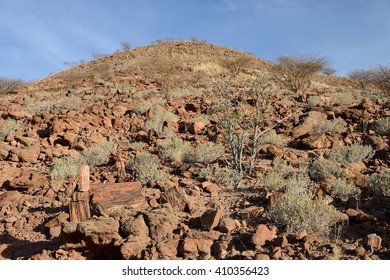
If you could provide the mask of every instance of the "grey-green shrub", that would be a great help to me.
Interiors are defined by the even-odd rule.
[[[159,106],[157,106],[153,115],[145,124],[144,127],[145,130],[150,131],[148,130],[153,130],[159,133],[161,133],[163,128],[163,125],[165,121],[176,122],[178,121],[178,116],[171,112],[170,112]]]
[[[358,199],[362,191],[358,188],[352,183],[348,183],[346,179],[344,178],[336,178],[332,185],[332,189],[331,194],[334,196],[339,197],[342,201],[346,201],[351,197]]]
[[[274,205],[269,209],[269,214],[273,221],[279,226],[285,227],[287,232],[294,233],[304,230],[310,233],[316,233],[322,235],[327,235],[331,226],[336,223],[337,210],[332,206],[327,204],[326,199],[321,199],[313,200],[313,196],[311,192],[303,188],[290,188],[282,197],[278,199]]]
[[[17,131],[18,131],[20,127],[16,120],[10,119],[8,119],[2,123],[0,123],[0,139],[2,139],[10,135],[12,135]]]
[[[117,145],[115,142],[111,141],[103,141],[98,144],[87,149],[83,150],[82,155],[89,166],[95,166],[103,164],[108,162],[109,158],[110,155]]]
[[[128,163],[127,167],[135,172],[137,180],[141,182],[144,186],[148,183],[153,180],[166,181],[168,178],[168,174],[164,170],[159,168],[159,161],[151,154],[147,152],[142,152],[144,153],[139,154],[132,160]]]
[[[374,125],[374,130],[379,133],[382,134],[390,134],[390,117],[384,117],[386,118],[382,118],[376,121]]]
[[[346,131],[345,121],[341,118],[338,118],[330,120],[325,120],[325,121],[318,124],[314,126],[314,129],[321,133],[342,133]]]
[[[380,173],[371,175],[368,180],[368,186],[369,190],[375,194],[380,195],[386,196],[386,197],[390,196],[390,170],[387,170]]]
[[[329,153],[328,159],[339,163],[339,164],[352,163],[358,162],[367,159],[371,158],[373,156],[374,152],[373,148],[370,146],[366,146],[359,144],[351,144],[353,145],[344,146],[337,148],[333,150]]]
[[[54,161],[54,162],[52,167],[50,173],[51,180],[56,181],[65,181],[77,176],[79,171],[79,167],[82,165],[87,164],[87,163],[84,157],[80,156],[67,156]]]
[[[177,162],[182,162],[191,152],[191,146],[190,142],[182,140],[181,138],[173,138],[169,143],[161,145],[159,151],[160,156],[164,158],[168,158],[170,161]]]
[[[281,145],[281,146],[285,144],[285,140],[282,139],[279,135],[274,132],[271,132],[271,131],[261,135],[259,138],[258,144],[262,145],[267,144]]]
[[[336,162],[332,160],[322,158],[318,158],[312,162],[309,169],[309,173],[312,180],[317,181],[322,181],[332,177],[339,177],[343,175],[343,170],[338,162]]]
[[[224,146],[220,144],[216,144],[212,142],[206,142],[201,144],[200,144],[192,151],[194,152],[188,153],[185,157],[185,162],[194,163],[198,163],[207,164],[215,161],[219,159],[224,155],[225,151],[225,150]]]

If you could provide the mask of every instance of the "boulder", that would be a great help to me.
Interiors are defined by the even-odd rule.
[[[258,225],[255,234],[252,236],[251,240],[254,245],[258,247],[264,246],[265,245],[267,241],[272,241],[276,236],[276,229],[272,230],[269,229],[267,225],[263,224],[259,224],[261,225]]]
[[[298,138],[305,135],[309,135],[314,132],[313,131],[313,127],[317,124],[321,123],[327,119],[327,115],[324,113],[316,111],[309,111],[302,124],[296,127],[292,130],[292,134],[293,138]]]
[[[201,219],[201,223],[203,228],[206,230],[211,230],[218,226],[221,216],[221,211],[219,208],[215,210],[208,210],[205,212],[203,214],[200,219]]]
[[[128,239],[121,245],[120,249],[120,253],[123,259],[127,260],[134,259],[145,259],[147,248],[151,240],[149,237],[145,236],[135,236],[137,237],[132,237]]]

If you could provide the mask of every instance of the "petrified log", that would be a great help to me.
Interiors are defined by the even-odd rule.
[[[71,201],[69,205],[69,211],[70,221],[73,222],[80,222],[88,220],[91,216],[90,212],[90,208],[89,201],[83,200],[81,201]]]
[[[122,182],[124,183],[106,184],[95,184],[91,185],[90,192],[92,199],[92,203],[99,203],[103,208],[107,210],[113,208],[117,208],[122,206],[126,206],[131,207],[137,209],[141,209],[149,207],[143,195],[142,196],[141,186],[141,182]]]
[[[79,169],[79,175],[78,190],[82,192],[88,192],[90,188],[90,167],[87,165],[81,165]]]

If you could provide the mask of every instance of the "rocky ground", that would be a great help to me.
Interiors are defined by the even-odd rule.
[[[225,142],[226,134],[219,125],[218,118],[211,108],[217,98],[215,80],[226,78],[229,68],[223,59],[243,56],[234,50],[200,43],[168,42],[113,54],[23,86],[15,92],[0,96],[0,126],[3,130],[0,142],[0,259],[390,259],[390,201],[386,195],[373,195],[366,185],[371,175],[387,171],[390,163],[389,133],[378,128],[377,122],[390,117],[388,98],[377,95],[376,89],[356,90],[349,79],[330,76],[317,76],[309,88],[298,94],[274,86],[271,105],[265,111],[261,129],[270,129],[284,141],[261,144],[257,153],[254,172],[239,179],[231,170],[229,150]],[[266,186],[263,175],[272,172],[277,159],[285,160],[296,169],[328,155],[332,150],[353,144],[372,146],[371,156],[340,166],[343,176],[359,190],[360,197],[341,200],[330,188],[332,181],[325,178],[316,181],[314,199],[325,199],[337,209],[337,219],[327,234],[305,230],[292,232],[270,217],[270,210],[286,190]],[[115,147],[104,161],[91,166],[91,182],[109,184],[142,180],[142,192],[148,205],[141,207],[126,206],[92,212],[93,216],[90,220],[78,223],[69,221],[69,203],[78,181],[70,175],[60,182],[53,179],[54,164],[61,159],[80,156],[87,149],[104,141],[115,142]],[[161,153],[163,143],[170,143],[176,138],[186,141],[194,148],[208,142],[226,147],[216,158],[205,161],[175,160]],[[145,180],[130,163],[145,151],[158,160],[159,167],[168,177]],[[240,79],[264,71],[269,64],[251,56],[251,64],[240,69]],[[338,132],[320,132],[314,128],[325,120],[342,120],[343,129]],[[118,158],[127,165],[125,170],[117,169]],[[63,165],[68,170],[73,167]]]

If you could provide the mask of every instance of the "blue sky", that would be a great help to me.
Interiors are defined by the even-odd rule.
[[[0,0],[0,76],[19,78],[30,81],[42,78],[66,68],[63,63],[67,61],[92,60],[92,53],[109,54],[120,48],[121,41],[129,41],[133,47],[148,45],[156,39],[177,38],[188,40],[193,36],[206,40],[210,43],[252,53],[262,59],[271,60],[280,55],[290,55],[316,53],[328,58],[339,75],[345,75],[351,70],[371,68],[379,64],[387,65],[390,61],[390,0],[137,0]]]

